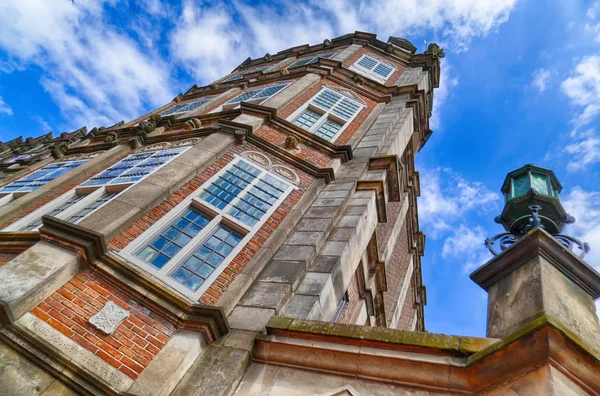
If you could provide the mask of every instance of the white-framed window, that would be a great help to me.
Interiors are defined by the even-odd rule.
[[[306,65],[315,63],[321,58],[325,59],[329,59],[333,57],[338,53],[336,52],[330,52],[332,53],[328,53],[311,57],[308,57],[300,59],[295,62],[289,66],[288,67],[288,68],[292,68]]]
[[[128,188],[137,183],[160,168],[189,148],[183,147],[165,150],[144,152],[132,154],[71,190],[5,228],[4,231],[36,231],[42,224],[41,217],[47,214],[77,224],[94,212],[102,207]]]
[[[350,66],[350,70],[355,71],[372,79],[379,82],[383,82],[387,81],[392,74],[396,71],[396,68],[392,65],[381,61],[371,56],[367,55],[363,55],[360,59]]]
[[[295,187],[287,181],[263,169],[256,164],[237,155],[229,164],[202,185],[198,191],[187,198],[120,252],[122,256],[157,277],[176,290],[189,297],[196,300],[203,294]]]
[[[0,188],[0,194],[5,193],[13,193],[30,192],[40,187],[71,170],[86,162],[85,160],[79,161],[56,162],[49,164],[44,167],[33,172],[7,185]]]
[[[195,109],[200,106],[212,99],[211,97],[206,97],[208,98],[203,98],[195,100],[190,102],[182,103],[176,105],[161,112],[160,115],[164,117],[171,115],[185,113]]]
[[[332,142],[336,140],[343,131],[365,106],[362,102],[355,98],[351,98],[341,93],[329,88],[325,87],[309,100],[305,105],[301,107],[288,118],[289,121],[315,135]]]
[[[227,82],[234,81],[240,79],[241,79],[247,74],[254,73],[260,71],[262,71],[270,67],[270,65],[266,65],[264,66],[258,67],[246,70],[243,70],[238,72],[223,80],[222,82]]]
[[[289,82],[249,89],[233,98],[221,106],[211,111],[210,114],[224,110],[228,110],[236,108],[240,105],[241,102],[247,102],[257,104],[261,104],[283,90],[292,83],[290,82]]]

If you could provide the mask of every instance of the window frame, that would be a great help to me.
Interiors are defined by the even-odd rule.
[[[42,187],[51,182],[57,178],[77,168],[87,162],[87,160],[74,160],[72,161],[58,161],[49,163],[44,166],[34,170],[16,180],[15,180],[0,187],[0,196],[10,195],[12,194],[15,198],[19,197],[36,190],[41,187]],[[33,189],[28,190],[14,191],[2,191],[3,189],[12,185],[48,167],[52,165],[63,164],[67,163],[80,163],[76,166],[72,167],[67,171],[61,174],[54,177],[43,184]]]
[[[289,81],[287,82],[277,83],[264,86],[260,87],[250,88],[243,91],[234,97],[228,100],[220,106],[210,112],[211,113],[238,108],[242,102],[252,103],[260,105],[261,104],[287,89],[295,81]],[[281,89],[267,97],[247,100],[238,102],[230,103],[234,100],[248,91],[261,89],[261,91],[277,85],[284,85]]]
[[[298,126],[299,127],[315,136],[314,132],[317,130],[329,119],[342,125],[334,136],[329,140],[323,137],[319,137],[330,142],[335,142],[344,131],[354,120],[361,112],[365,108],[367,107],[365,103],[354,98],[352,98],[326,86],[323,86],[320,90],[299,108],[288,117],[287,121],[293,123],[308,109],[320,114],[320,117],[308,130]],[[323,109],[313,102],[324,90],[331,91],[342,96],[336,103],[336,104],[345,98],[349,99],[359,104],[359,108],[352,117],[346,120],[332,113],[335,105],[328,110]]]
[[[314,56],[310,57],[305,57],[298,59],[296,59],[293,63],[286,67],[286,69],[287,69],[304,66],[316,63],[322,58],[325,59],[331,59],[336,56],[339,52],[340,51],[335,51],[331,52],[328,52],[324,54]],[[300,62],[304,62],[304,63],[297,65],[297,63],[302,63]]]
[[[349,69],[381,83],[387,82],[391,77],[398,69],[395,65],[385,62],[374,56],[369,54],[364,54],[350,66]],[[391,68],[391,72],[385,77],[382,76],[374,72],[374,70],[380,63]],[[372,69],[368,69],[358,63],[365,58],[369,58],[376,62]]]
[[[204,98],[199,98],[195,100],[187,101],[189,102],[178,103],[158,113],[161,117],[168,117],[187,113],[195,110],[199,107],[209,102],[214,97],[202,97]],[[173,112],[166,115],[163,115],[163,113],[170,111],[176,107],[179,106],[183,106],[192,104],[198,102],[202,102],[197,106],[192,109],[189,110]]]
[[[267,170],[258,164],[242,156],[236,154],[232,160],[204,183],[196,190],[123,249],[118,254],[143,270],[156,277],[169,286],[183,295],[196,301],[204,294],[221,274],[245,247],[271,216],[297,187],[290,182]],[[199,288],[194,291],[170,277],[218,230],[220,223],[243,235],[240,241],[206,279]],[[167,229],[191,207],[203,213],[211,218],[208,224],[195,236],[172,258],[159,269],[141,259],[136,255]],[[250,226],[235,218],[227,213],[258,181],[263,179],[264,175],[268,175],[287,185],[286,189],[271,207],[254,226]],[[262,171],[244,190],[221,210],[200,198],[201,193],[216,180],[241,160]]]
[[[131,153],[122,159],[99,172],[95,175],[83,181],[77,186],[23,217],[17,221],[3,228],[0,232],[10,231],[15,232],[28,232],[40,230],[38,226],[30,230],[23,229],[60,206],[67,202],[76,195],[85,195],[87,196],[61,212],[54,217],[61,219],[65,219],[85,208],[89,204],[96,201],[105,192],[117,192],[117,194],[110,199],[99,206],[73,224],[77,224],[93,214],[109,203],[135,184],[139,183],[157,171],[188,150],[191,147],[182,147],[183,150],[168,161],[154,169],[151,173],[145,175],[140,179],[136,181],[113,184],[108,183],[90,186],[83,186],[84,183],[101,174],[110,168],[122,162],[129,157],[141,153]],[[169,150],[171,149],[158,150],[147,151],[153,153]]]
[[[223,78],[220,82],[224,83],[229,82],[236,81],[244,78],[245,75],[257,72],[263,72],[271,67],[273,65],[268,65],[266,66],[262,66],[245,70],[240,70],[230,73],[230,76]]]

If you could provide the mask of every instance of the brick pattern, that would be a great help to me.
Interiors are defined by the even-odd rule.
[[[65,335],[135,380],[170,339],[176,330],[173,325],[132,300],[125,294],[108,285],[87,270],[76,276],[30,311],[35,315]],[[130,311],[130,317],[122,322],[114,333],[108,336],[96,329],[88,323],[89,318],[100,310],[109,300]]]
[[[389,259],[386,264],[387,291],[384,294],[386,319],[391,320],[398,300],[410,260],[408,241],[407,219],[405,219]]]
[[[246,266],[255,254],[298,202],[307,189],[316,178],[296,169],[300,179],[299,189],[292,191],[288,196],[238,254],[229,264],[202,296],[200,302],[207,305],[214,305],[235,278]],[[231,149],[220,158],[149,212],[127,229],[112,240],[108,245],[113,250],[120,251],[171,210],[199,188],[202,184],[234,159],[234,154],[240,154],[245,151],[262,151],[258,148],[248,144],[244,146],[237,146]],[[267,154],[274,164],[284,164],[279,160]]]
[[[402,308],[401,314],[399,319],[397,329],[402,330],[410,330],[413,322],[416,310],[415,303],[415,294],[414,285],[412,281],[407,294],[406,299]]]
[[[294,154],[297,156],[320,168],[325,168],[333,158],[316,148],[303,143],[300,144],[301,152]],[[262,125],[255,133],[255,135],[264,139],[276,145],[283,147],[288,134],[285,133],[270,125]]]
[[[73,170],[69,171],[76,177],[71,178],[69,183],[57,192],[49,194],[43,196],[43,198],[30,207],[23,211],[22,211],[4,223],[0,225],[0,230],[14,223],[29,214],[65,193],[74,188],[88,179],[103,171],[110,166],[119,161],[127,155],[124,154],[114,159],[111,164],[106,166],[91,173],[87,176],[82,176],[82,174],[77,175]]]
[[[374,51],[367,47],[362,47],[357,51],[346,59],[345,59],[343,63],[343,67],[348,68],[364,55],[370,55],[383,61],[390,64],[393,64],[397,69],[384,84],[386,86],[393,86],[396,82],[402,73],[405,68],[405,66],[400,63],[390,56],[387,56],[381,52]]]
[[[360,295],[359,293],[357,276],[359,271],[355,271],[352,278],[349,286],[347,290],[348,300],[345,305],[341,314],[337,322],[339,323],[352,324],[364,324],[362,323],[352,323],[352,319],[358,306],[360,302]]]
[[[324,79],[299,95],[291,102],[281,109],[278,113],[279,117],[286,119],[321,90],[324,85],[339,87],[341,86],[335,82]],[[346,144],[365,120],[377,104],[376,102],[368,98],[357,93],[357,94],[366,105],[356,117],[352,121],[348,127],[344,130],[334,143],[337,145],[342,145]]]
[[[17,256],[17,254],[11,253],[0,253],[0,267],[7,263]]]

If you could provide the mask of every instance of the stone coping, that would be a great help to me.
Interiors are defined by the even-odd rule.
[[[266,327],[268,335],[283,335],[298,338],[316,338],[321,339],[332,338],[338,342],[358,345],[362,344],[393,349],[404,346],[414,348],[426,348],[440,353],[461,356],[467,356],[488,348],[499,341],[499,339],[448,335],[423,332],[401,330],[366,326],[303,320],[274,316],[269,321]]]
[[[600,275],[597,271],[574,254],[542,228],[536,227],[511,247],[470,274],[471,279],[486,291],[500,279],[535,256],[542,256],[566,276],[588,293],[595,299],[600,298]]]

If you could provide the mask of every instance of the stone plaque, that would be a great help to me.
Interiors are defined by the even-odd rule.
[[[122,308],[110,300],[104,306],[101,310],[89,319],[89,323],[104,333],[108,335],[112,334],[120,323],[124,320],[129,317],[129,311]]]

